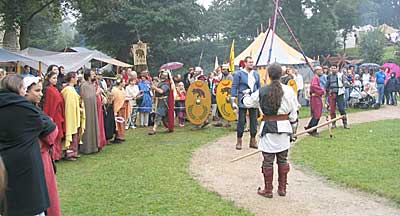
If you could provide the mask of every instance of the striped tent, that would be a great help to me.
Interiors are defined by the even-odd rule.
[[[256,62],[261,50],[262,49],[262,51],[259,62],[258,62],[257,66],[267,66],[269,56],[269,52],[272,38],[272,31],[267,30],[265,33],[261,33],[246,49],[235,58],[235,65],[238,66],[240,61],[244,59],[247,56],[251,56],[255,62]],[[272,49],[272,53],[270,63],[277,62],[283,65],[294,65],[307,64],[302,54],[288,44],[275,33]],[[263,49],[262,48],[264,41],[267,34],[268,36],[265,45]],[[309,62],[314,62],[314,59],[308,58]]]

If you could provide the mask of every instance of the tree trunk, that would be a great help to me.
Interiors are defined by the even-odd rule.
[[[25,23],[27,24],[21,24],[20,27],[20,34],[19,41],[20,49],[22,50],[26,48],[28,48],[29,44],[27,43],[29,43],[28,39],[29,31],[29,24]]]
[[[345,54],[346,50],[346,42],[347,38],[347,34],[346,30],[343,34],[343,51]]]
[[[15,51],[19,50],[19,48],[17,42],[17,34],[15,30],[13,29],[6,29],[3,38],[3,48],[11,51]]]

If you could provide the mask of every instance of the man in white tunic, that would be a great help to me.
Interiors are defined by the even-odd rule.
[[[273,190],[273,164],[276,156],[278,167],[278,180],[279,184],[278,189],[278,193],[281,197],[286,195],[287,174],[289,171],[289,164],[287,160],[288,152],[290,145],[291,135],[296,132],[298,115],[297,113],[299,106],[296,95],[291,87],[280,83],[282,69],[280,65],[275,63],[268,68],[268,72],[271,82],[268,86],[263,87],[259,91],[254,93],[250,96],[244,98],[243,102],[246,106],[253,105],[259,101],[260,107],[263,114],[263,120],[260,127],[261,135],[257,149],[261,150],[264,158],[262,165],[262,172],[264,176],[265,189],[258,188],[258,194],[269,198],[273,197],[272,188]]]

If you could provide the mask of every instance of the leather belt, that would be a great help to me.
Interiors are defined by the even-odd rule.
[[[263,121],[273,122],[276,121],[280,121],[289,120],[289,118],[288,114],[283,114],[281,115],[268,116],[264,115],[263,117]]]

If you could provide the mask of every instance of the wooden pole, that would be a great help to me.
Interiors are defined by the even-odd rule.
[[[39,77],[42,77],[42,65],[40,60],[39,62],[39,69],[38,67],[39,71]]]
[[[314,127],[308,129],[304,131],[298,133],[293,136],[296,137],[297,137],[304,134],[314,130],[325,126],[331,124],[331,123],[341,119],[345,117],[346,116],[342,115],[336,118],[326,122],[318,125]],[[257,150],[257,151],[252,152],[242,156],[236,158],[230,161],[232,163],[238,161],[256,154],[261,152],[261,150]]]
[[[272,50],[273,46],[274,38],[276,30],[277,16],[279,9],[279,0],[275,0],[275,7],[274,16],[272,22],[273,20],[272,26],[273,24],[272,29],[271,43],[270,46],[268,59],[267,66],[271,65],[270,64],[272,54]]]

